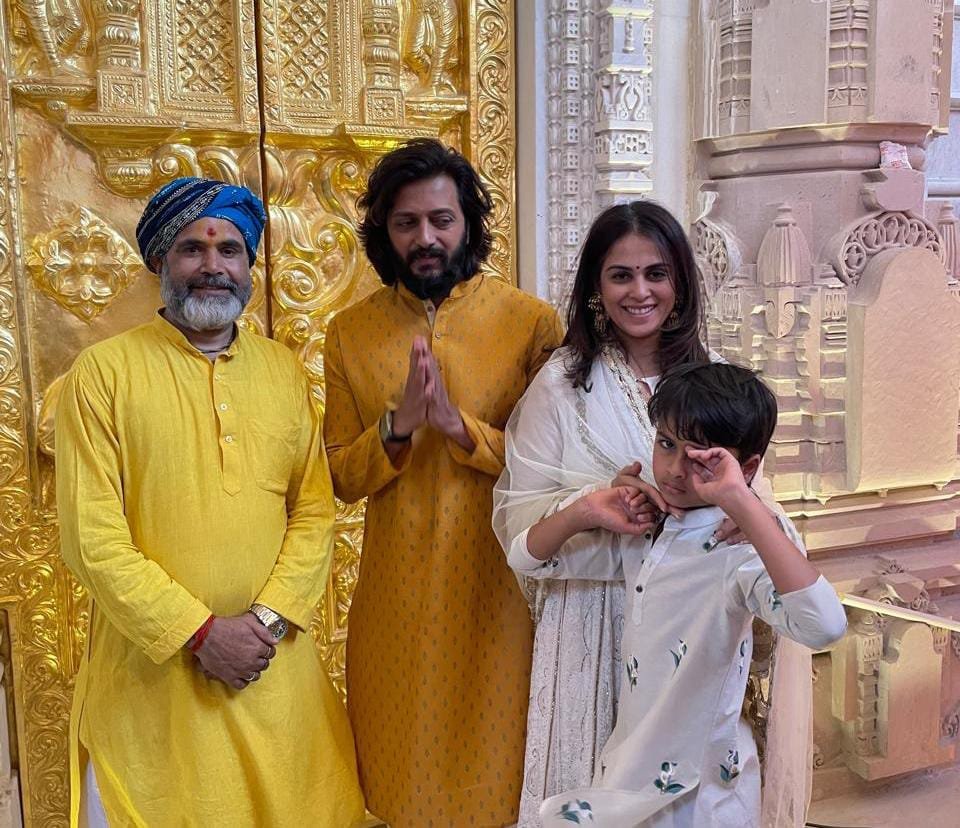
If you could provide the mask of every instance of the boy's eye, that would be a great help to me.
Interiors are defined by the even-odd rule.
[[[658,444],[663,448],[668,450],[674,448],[674,443],[669,439],[664,437],[658,438]]]

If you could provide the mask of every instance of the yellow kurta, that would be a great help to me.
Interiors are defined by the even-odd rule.
[[[361,780],[370,810],[396,828],[506,825],[516,820],[522,777],[532,639],[530,613],[491,528],[492,487],[503,465],[503,428],[514,405],[560,338],[560,324],[552,308],[496,279],[478,276],[455,287],[431,323],[424,303],[402,287],[384,288],[333,318],[327,333],[325,438],[336,494],[348,502],[368,497],[359,580],[349,615],[347,655],[348,706],[356,737]],[[440,366],[450,400],[459,407],[476,448],[471,455],[427,426],[418,430],[396,469],[387,457],[378,433],[378,421],[387,406],[399,404],[408,369],[410,349],[415,335],[427,337]]]
[[[76,682],[73,730],[91,757],[110,826],[349,826],[364,816],[347,717],[306,630],[326,584],[331,555],[333,508],[329,476],[305,377],[293,355],[278,343],[241,330],[232,346],[212,364],[172,326],[157,315],[153,322],[90,347],[78,358],[65,383],[58,408],[56,437],[57,491],[63,558],[93,597],[88,653]],[[240,692],[201,676],[184,644],[211,613],[228,616],[242,613],[257,601],[286,616],[292,627],[261,679]],[[73,740],[72,784],[74,825],[78,806],[78,744]]]

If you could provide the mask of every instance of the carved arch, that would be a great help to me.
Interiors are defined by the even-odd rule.
[[[728,280],[741,269],[742,255],[733,233],[719,223],[704,218],[694,224],[692,230],[694,254],[701,273],[706,298],[711,301]]]
[[[871,259],[883,250],[912,247],[930,250],[944,263],[944,246],[935,226],[924,218],[910,211],[880,211],[871,214],[833,236],[826,246],[826,260],[831,263],[838,277],[846,284],[852,286],[857,285]]]

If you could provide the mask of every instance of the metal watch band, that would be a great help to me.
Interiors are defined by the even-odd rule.
[[[275,638],[280,639],[285,635],[288,629],[288,622],[279,614],[265,605],[254,603],[249,610],[271,633]]]

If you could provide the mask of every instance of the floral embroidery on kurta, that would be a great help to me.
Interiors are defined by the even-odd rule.
[[[658,778],[654,780],[654,784],[661,794],[674,794],[684,790],[686,786],[674,780],[674,775],[677,764],[676,762],[665,761],[661,765],[660,773]]]
[[[725,764],[720,764],[720,777],[722,782],[729,783],[739,776],[739,752],[735,749],[728,750],[727,760]]]
[[[675,663],[674,672],[678,669],[687,652],[687,646],[683,639],[679,639],[677,649],[670,651]]]
[[[782,597],[783,607],[774,614],[770,597],[774,586],[756,551],[748,544],[738,544],[718,554],[703,555],[702,545],[724,518],[719,509],[707,508],[688,511],[680,520],[669,516],[657,541],[642,539],[626,541],[609,551],[575,539],[562,548],[553,577],[623,578],[627,585],[623,644],[626,664],[615,727],[598,760],[604,771],[595,777],[592,786],[568,790],[544,803],[551,814],[573,797],[591,802],[598,822],[621,813],[642,822],[671,804],[674,794],[695,800],[695,822],[683,826],[706,824],[726,799],[731,780],[748,793],[759,788],[755,747],[741,731],[740,714],[751,650],[752,617],[757,615],[783,633],[815,646],[843,625],[843,610],[832,587],[822,577],[811,586]],[[540,578],[539,562],[532,558],[523,571]],[[639,666],[635,693],[629,682],[634,660]],[[672,751],[668,760],[657,759],[665,747]],[[717,825],[732,825],[727,813]],[[732,806],[742,820],[744,805]],[[718,768],[722,765],[730,779],[724,781]],[[642,616],[635,610],[642,601]]]
[[[575,824],[583,824],[588,821],[593,823],[594,819],[592,810],[589,802],[581,800],[573,800],[562,805],[558,815],[562,820],[571,822]]]

